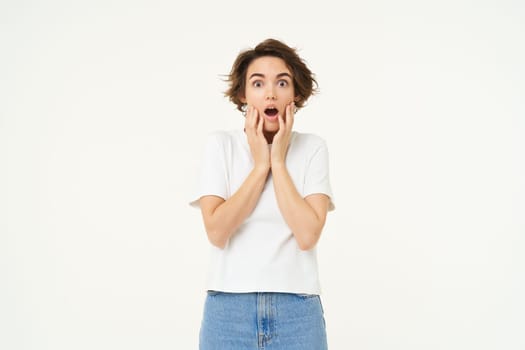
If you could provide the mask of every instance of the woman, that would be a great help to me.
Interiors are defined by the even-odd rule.
[[[277,40],[267,39],[252,49],[240,53],[234,63],[228,80],[229,88],[226,94],[245,116],[244,130],[214,132],[210,135],[206,149],[199,190],[192,204],[200,207],[206,231],[212,246],[211,261],[207,285],[207,294],[200,334],[200,349],[282,349],[321,350],[327,348],[324,316],[319,296],[320,290],[315,247],[325,223],[327,212],[333,208],[328,168],[328,153],[324,140],[317,136],[292,131],[296,109],[301,107],[314,92],[317,84],[312,73],[294,49]]]

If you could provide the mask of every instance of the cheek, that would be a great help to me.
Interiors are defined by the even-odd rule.
[[[283,94],[283,98],[287,99],[285,100],[293,101],[295,97],[293,90],[294,89],[289,89],[291,90],[284,91]]]
[[[260,98],[260,92],[248,89],[246,92],[246,99],[248,102],[253,101],[254,101]]]

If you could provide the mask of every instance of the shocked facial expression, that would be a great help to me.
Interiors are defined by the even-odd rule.
[[[270,56],[264,56],[256,59],[251,62],[247,70],[246,81],[245,96],[241,101],[256,108],[260,117],[264,118],[264,131],[272,133],[279,131],[279,124],[278,115],[281,115],[286,121],[286,106],[293,102],[295,98],[292,74],[282,58]]]

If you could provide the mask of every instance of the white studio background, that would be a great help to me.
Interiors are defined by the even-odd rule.
[[[525,349],[525,305],[525,8],[521,1],[370,1],[305,3],[301,1],[251,3],[148,1],[1,1],[0,10],[0,348],[8,350],[35,349],[196,349],[204,296],[203,288],[209,248],[198,211],[187,206],[199,167],[203,140],[212,130],[242,127],[242,117],[222,95],[226,86],[222,80],[238,52],[272,36],[296,47],[316,74],[322,91],[296,117],[296,130],[317,133],[326,139],[330,148],[332,181],[337,208],[330,216],[318,248],[330,349],[459,349]]]

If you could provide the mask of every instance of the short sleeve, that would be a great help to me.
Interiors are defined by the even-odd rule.
[[[228,195],[227,174],[226,165],[224,155],[223,137],[218,131],[209,135],[206,143],[199,177],[192,197],[189,203],[192,207],[199,208],[199,200],[202,196],[209,195],[214,195],[226,199]]]
[[[330,182],[329,171],[329,159],[328,150],[326,144],[323,139],[320,145],[315,151],[310,160],[305,177],[304,189],[303,193],[304,197],[313,194],[325,194],[330,198],[330,202],[328,210],[331,211],[335,209],[334,200]]]

